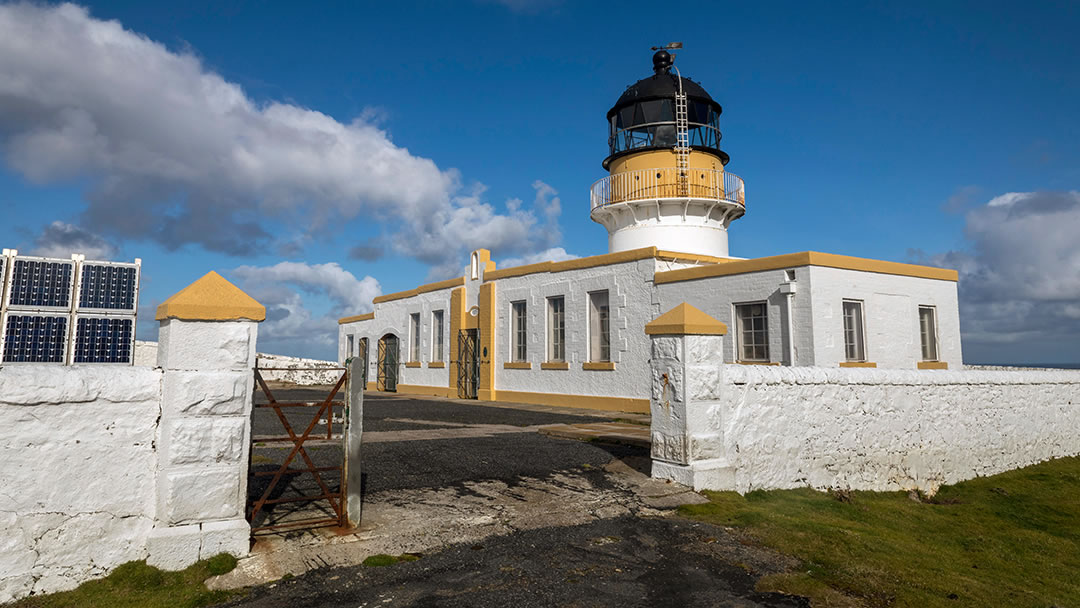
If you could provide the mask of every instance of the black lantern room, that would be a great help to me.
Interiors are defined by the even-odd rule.
[[[654,75],[643,79],[630,86],[607,113],[609,125],[609,155],[602,163],[606,170],[612,161],[628,154],[650,150],[672,149],[676,146],[675,96],[679,89],[679,76],[671,72],[673,58],[667,51],[661,50],[653,55]],[[688,135],[691,149],[710,153],[718,157],[725,166],[730,157],[720,149],[721,132],[718,124],[723,108],[697,83],[683,76],[682,88],[687,97]]]

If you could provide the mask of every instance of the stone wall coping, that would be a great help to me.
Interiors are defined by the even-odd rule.
[[[645,333],[649,335],[725,335],[727,331],[727,325],[706,313],[684,302],[645,325]]]
[[[155,320],[175,319],[193,321],[217,321],[240,320],[264,321],[266,314],[265,307],[216,272],[211,271],[202,277],[164,301],[157,309]]]

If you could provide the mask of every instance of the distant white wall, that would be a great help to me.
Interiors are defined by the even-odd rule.
[[[261,368],[271,368],[266,371],[260,372],[263,378],[268,381],[282,382],[302,386],[309,386],[335,384],[341,377],[344,372],[338,362],[259,353],[257,357],[257,365]],[[283,371],[279,368],[289,368]]]
[[[147,539],[154,527],[157,462],[155,443],[161,411],[162,371],[143,367],[26,365],[0,367],[0,417],[4,430],[0,451],[2,487],[0,491],[0,603],[31,592],[40,593],[68,589],[89,578],[103,575],[120,563],[147,558]]]

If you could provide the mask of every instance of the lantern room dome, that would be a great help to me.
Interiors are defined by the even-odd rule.
[[[613,160],[624,155],[650,149],[672,149],[676,144],[675,99],[680,83],[680,75],[671,72],[673,58],[665,51],[659,51],[653,56],[654,74],[629,86],[607,113],[609,125],[609,155],[602,163],[606,170]],[[682,89],[687,98],[687,113],[689,144],[692,149],[714,154],[726,165],[730,157],[719,148],[721,136],[718,122],[723,109],[701,85],[685,77],[681,77]]]

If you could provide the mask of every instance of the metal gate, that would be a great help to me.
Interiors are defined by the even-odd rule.
[[[474,329],[459,330],[458,341],[458,372],[457,385],[459,398],[470,399],[476,399],[479,373],[478,330]]]
[[[255,368],[255,380],[267,402],[258,399],[253,405],[251,460],[249,464],[251,489],[246,510],[252,533],[329,526],[346,526],[344,467],[345,452],[343,423],[346,400],[334,398],[343,391],[348,373],[341,367],[342,374],[327,396],[320,401],[302,402],[279,402],[264,379],[261,371],[282,371],[286,368]],[[272,409],[286,436],[261,435],[273,421],[261,413]],[[319,424],[326,424],[326,433],[313,433]],[[261,489],[260,478],[271,477],[268,485]],[[322,463],[316,463],[308,449],[316,453]],[[339,425],[338,437],[334,433],[335,423]],[[293,466],[298,455],[303,462]],[[295,428],[304,428],[299,435]]]
[[[388,334],[379,340],[378,345],[377,378],[377,391],[396,392],[398,376],[398,363],[399,353],[397,336]]]

